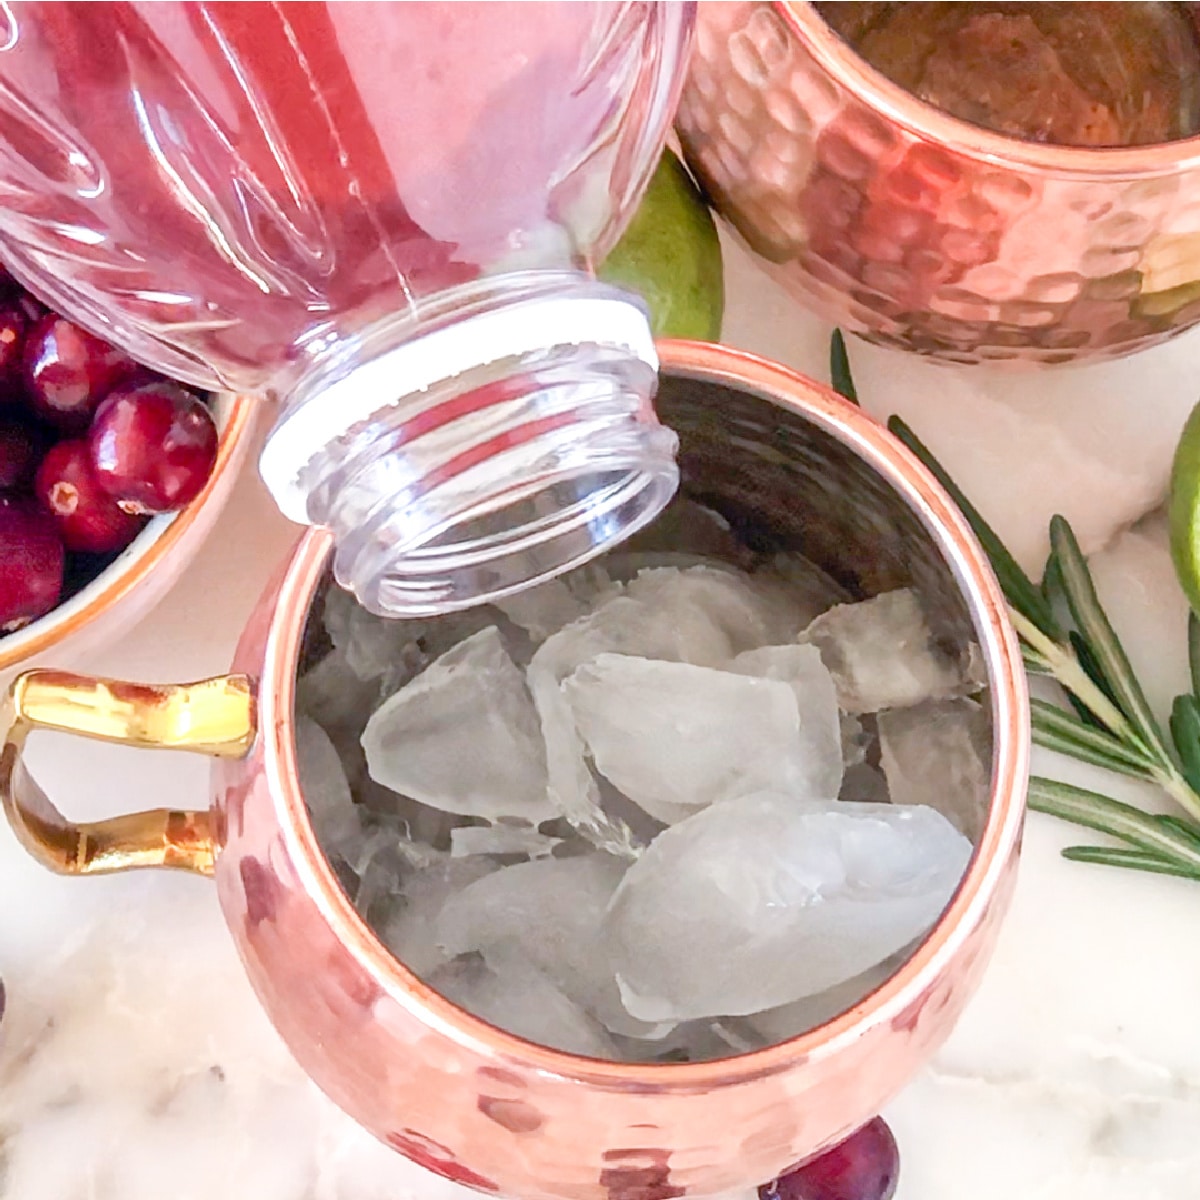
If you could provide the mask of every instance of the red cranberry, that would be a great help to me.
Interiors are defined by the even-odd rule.
[[[876,1117],[837,1146],[800,1167],[759,1188],[759,1200],[891,1200],[896,1190],[899,1172],[899,1153],[894,1137],[883,1118]]]
[[[32,482],[38,463],[44,451],[46,440],[41,431],[33,427],[28,421],[8,416],[0,416],[0,491],[21,489]]]
[[[33,501],[17,497],[0,497],[0,603],[0,632],[12,632],[50,611],[58,602],[62,588],[65,559],[64,549],[52,518],[38,508]]]
[[[115,390],[97,411],[89,437],[93,467],[100,485],[129,511],[147,513],[174,511],[186,505],[201,491],[210,474],[216,455],[218,437],[215,423],[207,407],[196,396],[166,381]]]
[[[62,540],[67,550],[90,553],[109,553],[123,549],[133,540],[143,523],[142,518],[123,510],[114,498],[101,488],[92,469],[89,444],[85,439],[61,441],[49,450],[37,471],[34,489],[38,498],[55,519]]]
[[[121,351],[56,314],[48,312],[35,323],[26,340],[23,363],[25,384],[30,405],[36,413],[64,431],[81,433],[86,430],[99,404],[113,388],[137,370],[137,365]]]
[[[30,327],[38,317],[41,308],[31,298],[20,296],[14,298],[4,298],[0,304],[0,404],[20,401],[23,397],[21,382],[22,365]]]

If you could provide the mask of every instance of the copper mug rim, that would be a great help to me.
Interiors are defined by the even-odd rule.
[[[849,93],[882,115],[885,119],[924,140],[971,159],[993,162],[999,168],[1013,168],[1050,178],[1083,180],[1156,178],[1200,168],[1200,135],[1133,147],[1082,147],[1022,140],[964,121],[922,100],[874,68],[832,29],[809,0],[771,0],[771,7],[814,60]]]
[[[304,886],[338,938],[372,982],[421,1022],[474,1052],[503,1057],[549,1075],[593,1085],[661,1093],[732,1085],[792,1069],[798,1060],[816,1058],[871,1027],[888,1022],[937,979],[968,934],[982,921],[1021,833],[1029,755],[1028,703],[1022,658],[999,585],[969,527],[929,472],[876,421],[826,388],[769,360],[721,346],[679,340],[658,343],[664,372],[740,388],[795,411],[856,451],[896,489],[930,532],[982,628],[977,629],[989,680],[994,734],[991,794],[986,823],[967,871],[951,903],[911,958],[882,986],[847,1012],[799,1037],[739,1056],[699,1063],[645,1064],[590,1059],[537,1045],[485,1023],[443,998],[399,962],[354,909],[318,844],[300,788],[294,751],[293,720],[297,663],[311,600],[332,552],[332,536],[319,528],[300,537],[275,596],[277,612],[299,614],[277,623],[267,645],[258,692],[258,728],[278,822]]]

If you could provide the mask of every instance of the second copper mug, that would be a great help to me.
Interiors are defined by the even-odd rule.
[[[803,0],[709,0],[699,5],[695,46],[676,122],[686,157],[723,215],[791,292],[828,320],[875,342],[954,362],[1062,363],[1115,357],[1159,342],[1200,322],[1200,137],[1126,148],[1082,148],[1020,140],[957,119],[925,103],[871,67]],[[1193,20],[1200,20],[1200,6],[1187,5]]]
[[[684,489],[721,512],[757,548],[802,549],[860,597],[910,584],[954,637],[977,640],[987,675],[992,738],[991,788],[973,858],[955,897],[931,933],[893,977],[849,1011],[801,1037],[740,1057],[693,1064],[641,1065],[585,1059],[528,1043],[458,1010],[400,965],[361,920],[317,845],[297,778],[293,710],[297,668],[317,634],[312,605],[329,578],[330,538],[321,531],[306,532],[246,627],[230,675],[192,685],[150,686],[91,679],[46,669],[24,673],[13,685],[0,764],[0,798],[22,844],[48,867],[71,876],[157,865],[214,875],[220,903],[258,997],[300,1064],[332,1099],[390,1147],[446,1177],[496,1194],[572,1200],[640,1200],[709,1194],[762,1182],[847,1136],[898,1092],[945,1039],[980,978],[1013,889],[1028,758],[1027,704],[1021,660],[997,584],[976,541],[937,483],[885,429],[826,389],[780,367],[721,347],[667,342],[658,411],[681,436]],[[26,736],[42,728],[139,745],[198,751],[217,756],[209,811],[157,810],[80,826],[58,813],[28,774],[21,755]]]

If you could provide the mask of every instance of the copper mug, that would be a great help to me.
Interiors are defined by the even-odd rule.
[[[304,534],[247,625],[230,675],[184,686],[150,686],[91,679],[42,668],[20,675],[9,694],[10,724],[0,757],[0,796],[21,843],[49,868],[74,876],[152,866],[214,874],[220,903],[259,999],[301,1065],[334,1101],[395,1150],[456,1181],[512,1196],[639,1200],[708,1194],[761,1182],[847,1136],[901,1089],[948,1034],[983,971],[1013,889],[1028,759],[1027,699],[1021,659],[995,579],[963,519],[928,472],[877,423],[821,386],[773,364],[719,346],[664,343],[659,412],[681,437],[684,489],[725,513],[752,544],[803,549],[861,596],[911,583],[957,636],[977,639],[987,673],[993,748],[990,798],[975,854],[958,892],[932,932],[890,980],[846,1013],[802,1037],[744,1056],[696,1064],[638,1065],[584,1059],[524,1042],[453,1007],[398,963],[359,918],[317,844],[299,787],[292,734],[296,671],[317,640],[313,600],[328,583],[331,538],[319,529]],[[217,756],[209,811],[158,810],[77,826],[57,812],[24,769],[22,745],[38,729]]]
[[[923,102],[868,65],[802,0],[710,0],[699,5],[695,46],[676,122],[686,158],[720,211],[793,294],[828,320],[875,342],[954,362],[999,361],[1048,364],[1110,358],[1163,341],[1200,321],[1200,137],[1127,148],[1081,148],[1024,141],[963,122]]]

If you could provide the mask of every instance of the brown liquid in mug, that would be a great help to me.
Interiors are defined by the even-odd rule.
[[[1200,134],[1200,47],[1193,4],[1151,2],[1073,3],[879,3],[821,2],[814,5],[829,25],[877,70],[924,101],[962,120],[1021,139],[1074,146],[1109,147],[1159,143]]]

